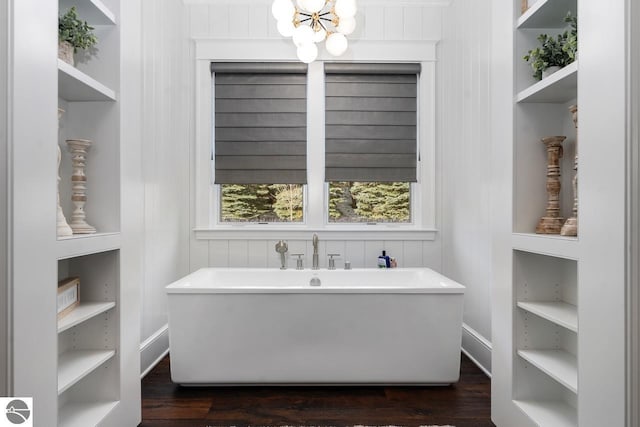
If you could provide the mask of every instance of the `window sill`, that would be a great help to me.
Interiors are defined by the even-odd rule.
[[[321,240],[335,241],[362,240],[421,240],[434,241],[439,230],[386,226],[340,227],[328,227],[320,229],[291,226],[286,227],[274,225],[257,227],[248,225],[240,225],[236,226],[221,226],[214,228],[197,228],[193,229],[196,240],[307,240],[316,232]]]

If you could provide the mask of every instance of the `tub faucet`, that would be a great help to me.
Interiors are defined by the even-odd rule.
[[[280,254],[281,260],[281,265],[280,269],[285,271],[286,267],[286,263],[285,254],[287,252],[288,248],[288,247],[287,243],[282,240],[280,240],[275,246],[275,250]]]
[[[318,244],[318,237],[314,232],[312,240],[313,248],[312,264],[312,268],[313,270],[317,270],[319,269],[319,265]]]

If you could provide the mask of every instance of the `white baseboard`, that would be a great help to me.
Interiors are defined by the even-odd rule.
[[[145,376],[166,356],[169,351],[169,344],[168,325],[165,325],[140,344],[140,359],[141,379]]]
[[[469,357],[487,376],[491,377],[491,357],[492,343],[468,325],[463,323],[462,342],[462,352]]]

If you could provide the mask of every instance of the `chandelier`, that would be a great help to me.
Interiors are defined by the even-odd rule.
[[[350,34],[355,30],[356,24],[355,16],[357,9],[356,0],[274,0],[272,6],[272,13],[277,22],[278,32],[284,37],[292,37],[293,42],[297,48],[297,56],[303,63],[311,63],[318,57],[318,48],[315,44],[324,41],[326,50],[333,56],[340,56],[347,50],[348,44],[346,36]]]

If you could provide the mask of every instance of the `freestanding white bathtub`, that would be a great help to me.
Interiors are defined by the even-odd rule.
[[[458,381],[459,375],[464,286],[428,269],[382,269],[326,270],[224,269],[208,268],[197,271],[167,286],[172,381],[185,385],[318,384],[448,384]],[[320,286],[310,286],[313,277],[320,280]]]

